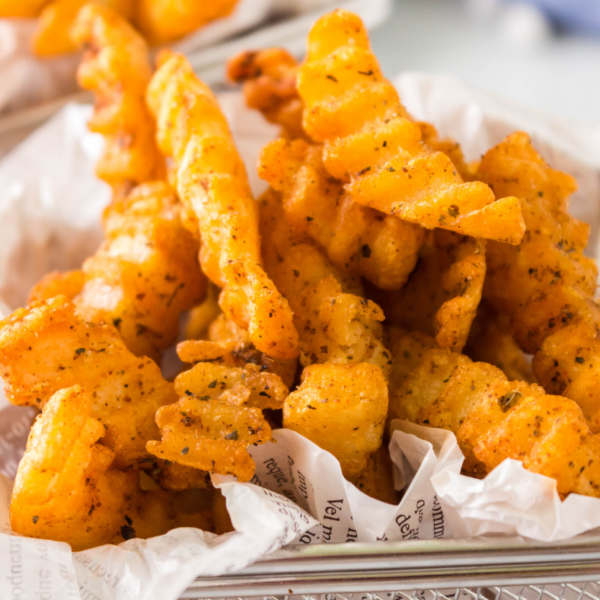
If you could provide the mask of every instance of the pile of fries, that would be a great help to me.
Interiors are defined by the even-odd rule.
[[[281,127],[281,136],[262,149],[257,171],[271,186],[261,198],[253,199],[244,166],[217,100],[182,55],[163,50],[153,72],[144,39],[124,19],[105,6],[91,4],[79,11],[72,37],[85,51],[79,74],[80,83],[97,94],[91,129],[105,136],[105,149],[96,173],[112,187],[114,199],[103,215],[105,242],[77,271],[47,275],[32,291],[31,303],[0,323],[0,370],[10,402],[40,409],[16,478],[11,505],[11,527],[23,535],[69,542],[75,550],[160,534],[180,525],[221,532],[231,529],[220,493],[212,487],[209,474],[229,474],[250,482],[256,469],[247,447],[269,442],[276,426],[294,430],[337,457],[345,478],[374,498],[396,504],[387,441],[390,421],[397,418],[453,431],[465,456],[464,474],[482,478],[508,457],[522,461],[525,468],[556,479],[559,493],[600,497],[600,311],[594,299],[597,265],[583,255],[590,228],[567,214],[568,197],[576,188],[573,177],[549,168],[524,133],[514,133],[473,164],[467,164],[457,143],[440,138],[432,125],[413,121],[371,51],[365,26],[356,15],[340,9],[322,17],[309,33],[307,58],[301,65],[280,48],[242,54],[229,61],[228,76],[243,86],[247,104]],[[176,353],[188,367],[171,382],[164,379],[158,366],[164,352],[176,342],[181,313],[190,314]]]
[[[189,0],[96,0],[133,24],[151,45],[156,45],[169,43],[181,38],[215,20],[229,15],[239,0],[211,0],[207,1]],[[74,52],[78,46],[78,41],[72,37],[71,29],[79,11],[88,0],[0,0],[0,18],[37,18],[38,22],[31,45],[36,55],[43,57],[54,56]]]

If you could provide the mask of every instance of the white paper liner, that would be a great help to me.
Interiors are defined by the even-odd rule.
[[[73,554],[65,544],[22,538],[8,532],[8,500],[10,479],[0,476],[0,579],[0,597],[19,595],[53,599],[94,597],[115,600],[176,598],[196,575],[217,575],[238,570],[281,545],[355,541],[427,539],[491,534],[515,534],[552,542],[600,526],[600,500],[573,495],[561,503],[554,480],[525,471],[517,461],[506,461],[481,482],[459,475],[463,458],[452,433],[395,420],[390,449],[396,472],[395,480],[405,491],[397,507],[374,500],[343,479],[337,459],[291,430],[274,431],[275,443],[249,449],[258,465],[253,483],[239,484],[233,478],[214,476],[213,481],[222,488],[236,532],[220,537],[186,527],[147,541],[135,540]],[[24,301],[31,284],[48,269],[76,267],[99,241],[99,215],[108,198],[107,188],[93,177],[93,164],[100,149],[99,139],[84,129],[90,107],[69,106],[0,162],[0,301],[8,312]],[[443,133],[452,133],[464,146],[471,158],[517,126],[536,132],[539,147],[553,166],[573,171],[586,191],[577,198],[578,209],[590,215],[600,203],[600,195],[591,183],[599,178],[593,161],[583,162],[569,153],[569,140],[559,125],[547,135],[539,132],[533,114],[531,128],[521,124],[528,113],[503,105],[503,120],[487,106],[502,102],[473,94],[449,80],[406,75],[399,80],[404,102],[415,116],[432,120]],[[263,124],[260,116],[244,109],[240,93],[231,93],[220,98],[251,175],[259,149],[275,132]],[[17,413],[26,414],[28,410],[9,407],[0,396],[0,468],[11,475],[23,446],[27,427],[21,423],[11,437],[2,424],[18,422]],[[582,142],[595,157],[593,142],[600,134],[596,129]],[[255,193],[262,186],[253,178]]]

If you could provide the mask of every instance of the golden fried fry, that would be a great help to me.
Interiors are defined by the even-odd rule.
[[[447,298],[438,310],[435,317],[436,341],[440,347],[460,352],[466,343],[472,323],[475,317],[481,299],[486,270],[485,253],[485,241],[474,239],[440,231],[441,248],[445,254],[450,257],[452,263],[445,271],[442,278],[442,285]]]
[[[259,176],[269,182],[273,188],[281,192],[286,218],[297,236],[309,236],[323,247],[331,261],[340,268],[347,267],[358,276],[363,276],[383,289],[397,289],[403,285],[414,268],[425,237],[424,230],[420,227],[355,203],[344,192],[342,182],[336,180],[327,173],[322,163],[322,146],[312,146],[300,139],[290,142],[280,139],[270,143],[263,148],[259,162]]]
[[[175,381],[175,389],[180,398],[177,403],[159,410],[155,418],[161,431],[161,441],[150,441],[147,446],[148,450],[157,457],[213,473],[235,474],[241,482],[250,480],[254,473],[254,463],[247,450],[248,445],[265,443],[271,439],[271,429],[260,410],[264,408],[281,408],[288,391],[278,376],[264,371],[257,365],[249,363],[242,367],[230,366],[237,359],[232,355],[226,356],[224,349],[214,342],[189,341],[181,343],[177,351],[184,362],[193,362],[198,359],[219,358],[225,364],[219,364],[215,361],[201,362],[178,376]],[[211,351],[221,352],[221,357],[212,357]]]
[[[151,70],[145,41],[125,20],[104,6],[91,4],[81,10],[72,28],[72,37],[75,44],[85,50],[78,72],[78,79],[81,86],[95,93],[96,101],[94,114],[88,125],[92,131],[102,134],[105,140],[104,152],[96,167],[96,174],[120,192],[140,183],[164,178],[165,172],[164,160],[157,148],[155,138],[155,123],[145,103],[145,91],[151,76]]]
[[[105,430],[101,443],[116,452],[115,465],[120,468],[144,462],[148,457],[145,447],[147,441],[157,437],[158,431],[153,419],[157,409],[176,400],[177,396],[171,384],[164,380],[157,365],[149,359],[136,357],[126,348],[114,326],[94,325],[85,322],[75,314],[75,307],[62,295],[45,302],[37,302],[17,311],[0,323],[0,374],[4,380],[7,399],[17,405],[42,407],[56,391],[78,384],[84,386],[93,398],[90,416],[103,425]]]
[[[532,146],[529,137],[523,133],[515,133],[487,153],[480,163],[476,176],[487,181],[495,188],[518,195],[522,202],[527,231],[522,243],[516,248],[491,243],[489,249],[489,274],[484,293],[495,308],[510,315],[513,335],[523,350],[534,354],[533,369],[539,382],[550,392],[563,394],[579,403],[594,430],[600,430],[600,395],[597,391],[598,370],[600,366],[600,343],[597,339],[600,329],[600,308],[594,299],[598,271],[595,262],[582,254],[589,238],[589,226],[571,217],[567,211],[569,195],[577,188],[573,177],[550,168]]]
[[[600,432],[600,342],[598,325],[581,321],[563,328],[545,339],[540,349],[533,358],[533,368],[536,375],[549,393],[560,393],[576,401],[580,406],[594,432]]]
[[[104,225],[106,240],[97,252],[84,263],[83,272],[72,272],[47,276],[32,290],[31,299],[49,299],[61,293],[73,300],[79,316],[89,322],[115,324],[128,348],[135,354],[159,360],[161,352],[173,344],[177,337],[180,313],[190,308],[202,298],[206,284],[197,261],[197,243],[181,223],[180,207],[166,183],[143,184],[134,189],[126,199],[113,202],[104,212]]]
[[[302,122],[303,105],[296,89],[297,63],[293,56],[286,50],[281,48],[272,48],[258,51],[248,51],[242,52],[229,60],[227,64],[227,75],[230,80],[237,83],[243,83],[243,91],[247,107],[260,111],[268,122],[282,126],[282,136],[288,139],[296,139],[305,137]]]
[[[194,0],[138,0],[135,19],[136,26],[152,44],[165,44],[176,40],[207,24],[212,21],[229,15],[239,0],[212,0],[205,2]]]
[[[79,11],[86,4],[88,0],[53,0],[46,4],[41,13],[36,31],[33,40],[33,48],[35,53],[41,56],[51,56],[70,53],[75,51],[78,43],[71,38],[71,29]],[[134,0],[95,0],[98,9],[102,6],[127,19],[133,16]]]
[[[12,495],[10,511],[12,528],[15,532],[32,537],[68,542],[76,551],[111,542],[121,527],[128,503],[137,483],[137,474],[133,471],[124,472],[111,468],[115,452],[104,446],[96,443],[105,433],[104,427],[95,419],[92,395],[77,385],[55,393],[49,400],[31,430],[25,454],[19,466]]]
[[[291,229],[286,224],[280,200],[275,192],[269,191],[261,198],[261,232],[263,236],[267,269],[278,286],[289,300],[294,313],[294,322],[300,335],[301,363],[305,366],[315,363],[369,363],[380,366],[386,374],[389,370],[389,355],[381,342],[382,332],[380,322],[385,318],[380,308],[375,304],[361,297],[362,289],[354,277],[334,267],[318,249],[308,244],[294,244]]]
[[[407,284],[398,291],[388,292],[372,289],[372,296],[382,307],[389,323],[434,335],[439,346],[461,352],[465,344],[481,298],[486,270],[484,241],[437,229],[430,235],[420,255],[418,267],[411,275]]]
[[[519,322],[519,326],[513,323],[514,336],[525,351],[535,353],[547,335],[579,318],[587,320],[594,319],[595,307],[590,305],[595,289],[597,270],[595,263],[582,255],[589,236],[589,226],[571,217],[567,211],[569,195],[576,189],[575,180],[569,175],[551,169],[534,149],[528,136],[523,133],[514,133],[484,155],[475,176],[486,181],[500,194],[510,193],[518,196],[522,203],[527,232],[521,244],[515,248],[500,243],[490,243],[488,249],[488,275],[484,292],[486,297],[498,311],[506,312]]]
[[[104,217],[106,240],[97,253],[86,261],[83,267],[86,282],[81,292],[74,300],[78,312],[84,319],[94,322],[105,322],[115,324],[128,348],[136,355],[146,355],[158,360],[161,352],[173,344],[177,337],[180,313],[194,306],[203,296],[207,284],[197,262],[197,243],[180,221],[180,205],[165,183],[139,185],[125,200],[115,202],[107,208]]]
[[[438,347],[433,337],[420,332],[408,333],[394,325],[386,330],[386,341],[392,356],[392,369],[389,380],[390,399],[389,410],[389,419],[403,419],[415,422],[420,413],[429,407],[442,392],[445,384],[457,367],[470,362],[467,357]]]
[[[16,2],[13,0],[0,0],[0,18],[32,18],[37,16],[46,4],[48,4],[49,0],[20,0]]]
[[[292,314],[288,304],[262,269],[261,263],[257,207],[251,195],[245,169],[236,149],[226,121],[211,90],[197,78],[185,58],[180,55],[168,55],[150,83],[147,96],[148,103],[157,119],[159,146],[165,155],[171,157],[176,167],[174,179],[181,199],[197,217],[201,240],[200,262],[203,270],[212,281],[223,288],[220,304],[226,314],[240,326],[248,329],[251,341],[263,353],[280,358],[292,358],[297,355],[297,334],[292,322]]]
[[[394,367],[398,369],[397,377],[391,378],[390,413],[420,423],[453,431],[466,457],[464,468],[475,475],[484,475],[507,458],[521,460],[526,469],[557,479],[560,494],[577,493],[600,497],[600,436],[591,434],[582,411],[575,402],[563,397],[546,395],[541,387],[517,381],[511,383],[498,368],[482,363],[473,363],[464,356],[434,347],[434,341],[421,334],[410,334],[402,338],[403,333],[396,331],[397,338],[391,347],[394,354]]]
[[[366,29],[359,17],[347,11],[336,10],[320,18],[309,33],[307,61],[299,69],[298,89],[304,104],[304,129],[314,140],[324,143],[323,161],[327,170],[335,178],[348,182],[345,188],[352,200],[427,228],[441,227],[472,236],[499,240],[514,244],[521,240],[524,230],[519,201],[515,198],[496,199],[489,187],[480,182],[464,183],[448,156],[434,151],[422,142],[419,126],[410,120],[390,82],[385,79],[370,47]]]
[[[340,462],[344,476],[354,482],[365,469],[371,457],[381,446],[388,406],[388,393],[387,384],[381,370],[375,365],[363,364],[334,364],[312,365],[303,370],[301,386],[287,397],[284,408],[284,427],[298,432],[335,456]]]

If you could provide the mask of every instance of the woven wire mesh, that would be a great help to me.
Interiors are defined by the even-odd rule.
[[[600,600],[600,582],[588,582],[590,583],[569,584],[530,585],[506,587],[495,586],[478,588],[434,589],[418,589],[410,591],[387,592],[379,593],[375,592],[367,593],[342,594],[303,595],[291,597],[269,597],[268,600],[427,600]]]
[[[434,589],[416,589],[411,591],[358,593],[350,594],[327,594],[276,596],[262,596],[260,600],[600,600],[600,581],[575,584],[567,583],[561,584],[513,586],[505,587],[494,586],[478,588],[457,588],[440,590]],[[251,600],[247,597],[223,598],[218,600]],[[255,596],[252,600],[257,600]]]

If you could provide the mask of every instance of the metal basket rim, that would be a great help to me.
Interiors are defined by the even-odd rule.
[[[600,531],[592,531],[564,541],[549,543],[514,537],[491,536],[471,539],[452,539],[421,541],[330,544],[286,547],[277,551],[237,573],[216,577],[197,578],[181,598],[276,596],[292,594],[353,593],[369,593],[370,589],[386,592],[424,588],[468,588],[500,585],[504,586],[598,581],[600,577]]]

